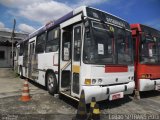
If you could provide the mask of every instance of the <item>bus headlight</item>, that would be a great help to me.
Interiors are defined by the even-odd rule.
[[[92,79],[92,84],[95,84],[96,83],[96,79]]]
[[[102,83],[102,79],[100,77],[98,80],[99,85],[100,84]]]

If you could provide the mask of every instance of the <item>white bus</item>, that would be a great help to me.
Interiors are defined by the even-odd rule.
[[[108,99],[111,100],[122,98],[127,94],[132,94],[134,90],[135,86],[134,79],[134,69],[132,52],[131,33],[130,27],[128,23],[122,19],[108,13],[91,7],[81,6],[57,20],[51,22],[45,25],[33,33],[29,35],[29,37],[22,42],[17,45],[19,53],[18,60],[18,71],[21,77],[25,77],[30,79],[42,85],[47,87],[49,93],[53,94],[57,93],[65,95],[74,99],[78,101],[82,88],[85,93],[86,104],[91,101],[91,97],[96,97],[96,100],[99,101]]]

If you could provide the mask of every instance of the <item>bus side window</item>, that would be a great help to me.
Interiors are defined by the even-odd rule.
[[[75,61],[79,61],[80,59],[80,52],[81,48],[80,50],[81,46],[81,26],[77,26],[79,27],[74,28],[74,59]]]
[[[46,37],[46,33],[44,33],[42,34],[37,37],[36,46],[35,52],[38,53],[43,53],[45,49],[45,43]]]
[[[49,31],[47,35],[46,48],[46,52],[56,52],[58,50],[59,46],[59,28],[55,28],[55,29]]]
[[[69,32],[65,32],[63,33],[63,37],[62,50],[62,60],[67,61],[71,59],[71,33]]]
[[[23,53],[24,56],[28,56],[28,41],[25,41],[24,43],[24,47],[23,50],[24,48]]]
[[[28,54],[33,55],[34,55],[35,51],[34,53],[35,45],[35,43],[31,43],[30,46],[30,53]]]
[[[20,47],[17,47],[16,59],[17,58],[18,60],[20,49]]]
[[[33,43],[32,46],[32,56],[35,52],[35,43]]]
[[[19,56],[22,56],[23,54],[23,50],[24,52],[23,47],[23,43],[20,44],[19,52]]]

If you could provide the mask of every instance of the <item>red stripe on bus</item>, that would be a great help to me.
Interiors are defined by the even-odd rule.
[[[105,66],[105,71],[106,73],[111,72],[128,72],[128,66]]]

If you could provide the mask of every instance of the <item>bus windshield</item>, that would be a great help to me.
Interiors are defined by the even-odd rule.
[[[148,64],[152,63],[155,64],[153,63],[158,63],[160,60],[160,39],[159,37],[155,37],[150,34],[148,35],[143,34],[142,37],[142,39],[140,49],[140,62],[143,63],[150,63]]]
[[[108,24],[90,20],[85,23],[85,33],[84,50],[83,59],[85,63],[100,64],[124,64],[122,65],[128,64],[132,64],[133,62],[132,52],[131,41],[131,34],[130,32],[125,30],[125,29],[120,28],[109,25]]]

